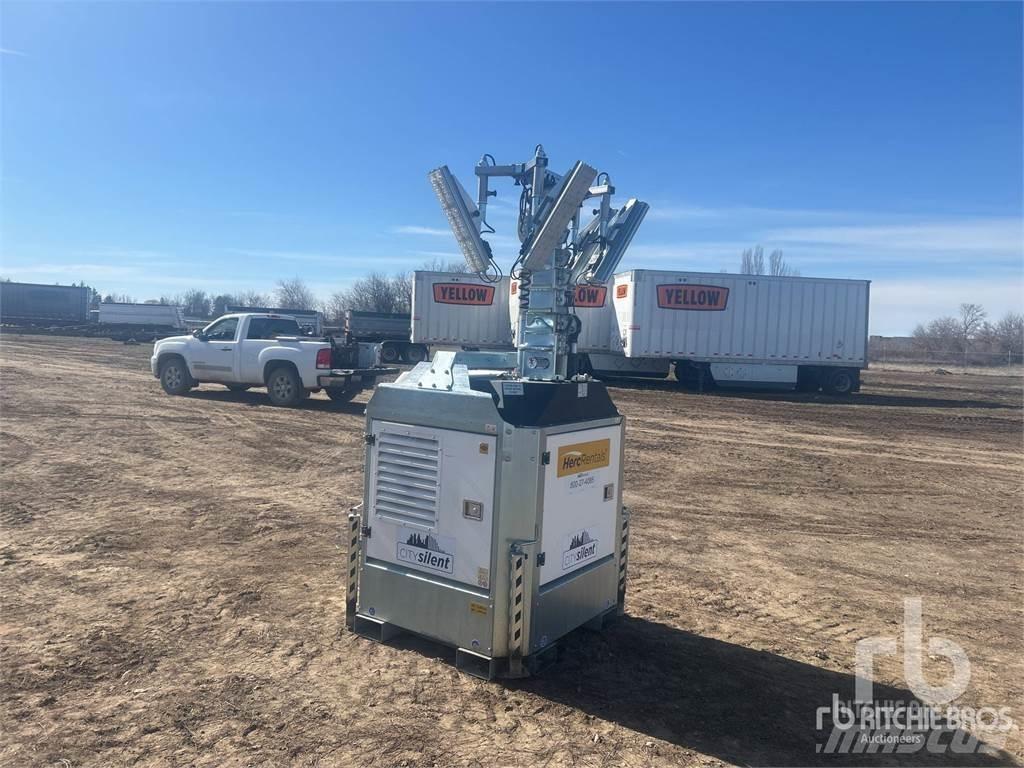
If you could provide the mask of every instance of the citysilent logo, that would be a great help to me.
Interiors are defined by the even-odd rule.
[[[923,752],[934,754],[997,754],[1016,725],[1011,716],[1009,707],[967,707],[952,703],[967,690],[972,668],[966,653],[960,645],[944,637],[931,637],[928,642],[929,658],[941,656],[952,666],[952,677],[942,686],[933,686],[926,681],[923,672],[923,627],[921,598],[904,598],[903,664],[905,681],[916,700],[908,701],[874,700],[872,679],[875,657],[897,655],[899,648],[898,637],[876,636],[857,641],[855,655],[855,700],[843,701],[833,693],[831,704],[816,709],[816,730],[821,733],[831,727],[827,740],[817,742],[816,752],[824,754],[878,753],[905,754]]]
[[[450,550],[454,549],[449,542],[429,533],[423,533],[402,528],[402,534],[406,539],[398,541],[396,553],[398,560],[425,569],[449,575],[453,573],[454,559]]]
[[[568,570],[576,567],[594,558],[597,552],[598,540],[592,537],[591,533],[586,529],[582,529],[567,537],[567,549],[563,551],[562,570]]]

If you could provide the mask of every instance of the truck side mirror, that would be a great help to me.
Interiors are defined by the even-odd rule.
[[[207,338],[202,329],[197,329],[192,334],[195,338],[201,341],[206,341]]]

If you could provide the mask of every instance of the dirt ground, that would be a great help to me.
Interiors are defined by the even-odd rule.
[[[381,646],[345,632],[344,514],[361,496],[363,397],[340,407],[318,394],[299,411],[270,408],[262,392],[234,394],[211,384],[182,399],[165,396],[147,370],[150,348],[97,340],[9,335],[0,339],[2,487],[0,651],[2,655],[0,763],[6,766],[163,765],[527,766],[812,765],[827,761],[814,747],[828,736],[815,730],[815,708],[852,695],[855,641],[864,637],[901,634],[903,597],[923,597],[925,637],[947,637],[967,650],[972,678],[959,704],[1009,708],[1018,723],[1024,716],[1024,614],[1022,610],[1022,379],[1005,377],[868,371],[862,393],[844,402],[821,395],[691,394],[667,384],[613,387],[612,396],[628,420],[625,497],[633,513],[627,616],[603,633],[578,632],[566,640],[563,658],[539,678],[491,684],[455,672],[448,649],[407,639]],[[1019,763],[1024,752],[1018,730],[1002,752],[982,758],[908,755],[902,763]],[[883,656],[876,664],[876,697],[907,698],[902,659]],[[949,668],[933,653],[924,670],[938,685]],[[838,762],[892,764],[893,756],[843,757]]]

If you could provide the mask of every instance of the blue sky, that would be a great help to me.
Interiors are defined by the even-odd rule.
[[[4,4],[0,8],[2,167],[0,274],[18,280],[68,283],[85,279],[105,292],[126,292],[141,300],[190,288],[267,290],[281,277],[300,276],[325,297],[370,270],[410,270],[433,258],[457,258],[457,250],[426,180],[427,170],[447,162],[469,187],[474,163],[486,151],[502,162],[526,160],[541,141],[557,169],[580,158],[610,173],[621,195],[647,199],[653,208],[621,267],[736,271],[743,247],[781,248],[803,275],[873,279],[872,333],[907,334],[917,321],[954,311],[961,301],[982,302],[994,317],[1022,305],[1022,4],[1002,4],[381,4]],[[506,265],[512,260],[514,187],[505,184],[492,218],[496,256]]]

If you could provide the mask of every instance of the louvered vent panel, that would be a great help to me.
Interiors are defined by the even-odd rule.
[[[375,511],[378,516],[398,523],[429,527],[434,527],[436,523],[439,491],[440,457],[440,447],[437,439],[382,431],[377,436],[376,444],[377,456],[375,478]]]

